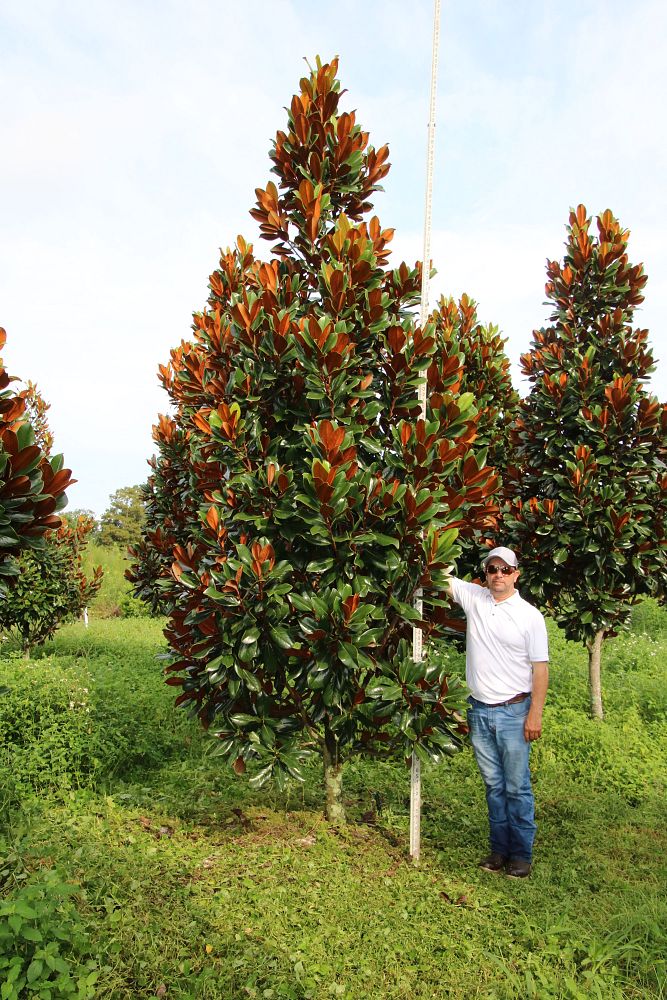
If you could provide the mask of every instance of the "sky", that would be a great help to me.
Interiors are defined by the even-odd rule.
[[[216,0],[0,0],[0,324],[8,331],[3,360],[9,372],[37,383],[47,402],[56,445],[79,482],[69,490],[69,507],[103,513],[114,490],[145,481],[153,448],[150,428],[169,403],[156,372],[190,330],[192,313],[203,309],[220,251],[242,234],[265,259],[271,255],[248,212],[270,176],[269,148],[308,61],[339,56],[345,110],[354,108],[373,145],[389,144],[392,168],[373,204],[383,226],[396,228],[392,264],[422,255],[427,132],[434,4],[429,0],[338,0],[333,5],[293,0],[256,0],[250,5]],[[667,217],[667,4],[662,0],[563,0],[558,4],[529,0],[442,0],[434,177],[431,299],[466,292],[477,301],[480,319],[501,328],[520,392],[519,355],[529,349],[532,330],[546,324],[545,261],[562,257],[569,208],[583,202],[593,216],[609,207],[630,232],[630,260],[643,263],[649,278],[635,324],[647,328],[658,365],[651,389],[667,401],[667,245],[660,221]]]

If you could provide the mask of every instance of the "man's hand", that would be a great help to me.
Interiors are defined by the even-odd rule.
[[[534,712],[531,707],[524,723],[524,735],[526,741],[531,742],[540,738],[542,733],[542,718],[541,713]]]
[[[532,661],[532,667],[533,675],[531,704],[524,725],[524,736],[526,741],[531,742],[540,738],[542,733],[542,714],[548,686],[548,663],[544,661]]]

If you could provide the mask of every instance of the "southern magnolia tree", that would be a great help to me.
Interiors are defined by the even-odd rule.
[[[460,344],[437,314],[421,329],[413,318],[421,281],[421,266],[388,268],[390,231],[368,216],[371,196],[389,169],[387,148],[373,149],[352,112],[340,112],[336,61],[313,70],[291,102],[286,131],[278,132],[270,155],[278,182],[259,189],[253,214],[276,257],[263,263],[240,236],[211,278],[208,308],[194,318],[194,341],[175,350],[162,378],[175,406],[188,456],[189,484],[181,498],[183,507],[200,510],[189,541],[178,546],[166,596],[173,610],[167,631],[173,655],[168,682],[183,688],[176,702],[187,705],[219,736],[221,752],[240,774],[252,762],[255,782],[300,776],[304,755],[315,750],[323,754],[328,818],[342,821],[341,781],[343,760],[352,753],[398,752],[436,759],[453,749],[464,730],[460,686],[427,662],[413,661],[410,632],[415,621],[428,636],[438,634],[431,610],[443,604],[446,570],[456,554],[456,523],[488,528],[498,478],[472,450],[479,418],[471,393],[461,392],[463,361]],[[425,378],[428,384],[427,420],[421,419],[417,388]],[[422,590],[426,615],[421,621],[413,605]]]
[[[501,474],[507,466],[511,425],[518,413],[519,396],[512,386],[509,360],[504,349],[506,341],[493,324],[482,325],[478,320],[476,302],[464,293],[457,304],[453,298],[442,297],[433,318],[446,340],[453,339],[464,356],[460,391],[472,392],[478,412],[476,448],[486,447],[488,451],[488,464]],[[462,521],[460,527],[461,533],[470,529],[468,522]]]
[[[465,294],[457,301],[442,297],[433,318],[439,338],[454,343],[462,356],[461,383],[459,391],[471,393],[477,410],[475,452],[478,463],[486,456],[486,463],[493,468],[502,482],[508,462],[510,427],[518,412],[519,396],[512,386],[509,360],[504,350],[505,342],[494,324],[483,325],[478,321],[475,301]],[[492,506],[487,497],[485,504],[486,519],[468,517],[465,512],[453,525],[459,530],[458,542],[462,549],[457,565],[459,573],[479,573],[482,549],[497,543],[497,508]],[[476,496],[468,490],[460,492],[461,483],[456,474],[452,477],[450,498],[454,509],[458,498],[465,498],[468,504],[483,500],[482,494]]]
[[[33,383],[29,382],[19,397],[23,408],[13,430],[18,444],[28,428],[31,443],[23,453],[26,459],[21,476],[15,476],[6,483],[3,493],[15,506],[10,509],[23,511],[23,523],[29,524],[26,502],[30,501],[32,483],[35,512],[47,514],[41,520],[39,534],[28,535],[29,545],[24,544],[12,559],[10,581],[0,602],[0,629],[17,634],[27,657],[33,646],[48,639],[64,621],[80,613],[100,587],[102,570],[98,567],[88,580],[82,570],[82,551],[88,535],[95,527],[95,520],[85,517],[75,518],[48,514],[65,500],[63,490],[71,481],[69,470],[55,471],[62,463],[62,458],[51,459],[50,452],[54,441],[46,418],[49,407]],[[7,463],[16,474],[21,454],[19,449],[16,461]],[[21,494],[23,507],[12,496],[12,492]],[[7,431],[2,440],[12,446],[12,439]],[[51,493],[37,492],[48,484]],[[60,492],[54,496],[54,486]]]
[[[509,473],[510,504],[504,526],[522,555],[522,584],[553,616],[569,637],[587,645],[592,715],[603,718],[599,661],[603,641],[627,623],[631,604],[645,594],[664,598],[667,588],[667,407],[646,391],[645,383],[654,365],[645,330],[632,328],[634,308],[643,301],[642,290],[647,280],[641,265],[630,265],[627,253],[629,235],[608,210],[597,218],[597,234],[591,231],[591,220],[582,204],[570,214],[564,262],[548,261],[546,293],[553,306],[549,327],[534,332],[532,350],[522,357],[523,370],[532,384],[514,431],[514,461]]]
[[[519,397],[512,386],[509,361],[504,349],[505,341],[493,324],[483,325],[478,321],[475,301],[465,294],[457,302],[452,298],[441,298],[433,318],[439,342],[453,343],[462,356],[461,383],[459,391],[472,393],[477,412],[475,450],[476,460],[481,464],[486,453],[486,460],[499,476],[501,487],[509,452],[509,427],[517,412]],[[461,516],[451,523],[459,532],[457,541],[461,551],[456,563],[459,576],[477,577],[480,571],[481,555],[485,548],[497,543],[497,506],[492,506],[487,496],[485,503],[486,518],[470,517],[464,506]],[[438,607],[433,610],[433,616],[458,646],[465,631],[465,616],[457,605],[446,608]],[[468,479],[469,489],[462,491],[458,469],[448,480],[450,510],[465,499],[468,504],[482,498],[473,494],[474,484]]]
[[[18,636],[26,658],[33,647],[52,637],[59,626],[69,620],[80,615],[100,588],[103,573],[100,567],[95,568],[90,579],[84,574],[82,559],[87,537],[95,527],[94,519],[79,517],[74,523],[65,517],[59,528],[47,532],[40,548],[24,550],[16,559],[17,572],[0,606],[0,628]]]
[[[46,531],[60,527],[61,519],[57,513],[67,504],[65,489],[74,482],[69,469],[64,469],[62,455],[50,457],[36,438],[30,419],[30,408],[43,416],[39,397],[34,386],[14,393],[10,384],[17,379],[8,375],[0,358],[0,582],[4,583],[17,575],[18,569],[15,558],[22,550],[40,548]],[[0,350],[5,346],[6,332],[0,327]],[[5,587],[0,585],[0,590],[5,593]]]
[[[129,551],[133,563],[124,575],[133,585],[135,595],[149,606],[153,614],[169,614],[173,609],[176,593],[171,575],[175,546],[185,546],[191,541],[198,524],[198,501],[190,485],[189,434],[171,417],[159,415],[158,422],[153,428],[153,438],[159,453],[149,461],[151,473],[143,490],[143,501],[145,520],[141,538]]]

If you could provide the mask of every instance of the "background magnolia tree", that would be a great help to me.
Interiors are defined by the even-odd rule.
[[[5,584],[18,574],[16,556],[25,549],[36,549],[43,545],[43,536],[50,529],[57,529],[62,524],[58,513],[67,503],[65,491],[73,482],[70,469],[64,469],[62,455],[49,457],[50,439],[41,437],[41,421],[47,408],[33,385],[23,390],[13,391],[12,385],[17,379],[7,373],[0,358],[0,580],[2,593],[6,594]],[[38,439],[30,421],[31,413],[38,417]],[[0,327],[0,351],[6,343],[6,331]]]
[[[463,364],[457,324],[439,312],[421,329],[413,317],[421,284],[421,266],[388,266],[391,232],[369,215],[372,195],[389,169],[387,148],[373,149],[352,112],[341,112],[336,61],[313,70],[291,102],[286,130],[278,132],[270,155],[277,181],[259,189],[253,214],[276,256],[264,263],[240,236],[211,277],[208,309],[194,317],[194,340],[178,348],[161,376],[176,409],[178,470],[171,469],[166,427],[154,479],[153,534],[171,518],[164,494],[173,473],[182,484],[182,507],[199,515],[180,534],[171,571],[161,587],[172,610],[167,632],[173,656],[168,682],[183,689],[177,699],[215,731],[222,755],[241,773],[252,763],[255,783],[299,775],[305,753],[323,754],[328,818],[342,820],[341,780],[343,760],[352,754],[397,752],[435,759],[454,748],[464,730],[460,687],[428,662],[413,662],[410,631],[415,620],[428,636],[438,634],[437,610],[444,605],[445,570],[456,554],[457,524],[474,523],[480,531],[491,528],[497,477],[474,448],[480,417],[470,392],[462,391]],[[426,420],[421,420],[417,387],[426,378],[429,402]],[[420,622],[413,604],[421,589],[427,611]]]
[[[510,540],[521,552],[522,588],[529,589],[537,603],[547,608],[569,637],[587,644],[592,714],[602,719],[600,664],[602,642],[627,623],[631,605],[645,594],[664,599],[667,582],[667,407],[646,391],[646,381],[654,367],[646,330],[632,328],[634,308],[643,301],[642,290],[647,280],[642,266],[629,263],[627,249],[629,235],[608,210],[597,218],[596,234],[583,204],[570,214],[564,262],[548,262],[546,292],[553,307],[549,327],[534,332],[531,351],[522,357],[523,370],[532,384],[513,432],[513,462],[508,472],[509,502],[504,522]]]
[[[33,647],[52,637],[59,626],[67,621],[80,615],[98,591],[102,580],[102,569],[98,566],[88,578],[83,569],[82,558],[88,535],[95,529],[95,521],[80,516],[75,522],[65,518],[59,528],[47,532],[40,548],[24,550],[16,559],[17,572],[0,606],[0,629],[18,638],[27,658]]]
[[[502,486],[509,455],[510,426],[518,411],[519,396],[512,386],[509,360],[504,350],[505,342],[493,324],[483,325],[478,320],[475,301],[465,294],[458,300],[442,297],[432,318],[438,332],[438,353],[458,352],[461,365],[460,392],[471,393],[478,415],[475,425],[474,451],[476,461],[493,467],[498,479],[495,501],[502,495]],[[466,490],[461,490],[462,482],[459,468],[455,469],[449,482],[448,501],[451,510],[458,510],[458,516],[450,526],[457,528],[460,553],[457,559],[457,571],[460,576],[479,577],[482,552],[487,548],[502,542],[497,536],[498,508],[485,493],[484,477],[486,469],[485,465],[479,475],[483,483],[481,493],[475,489],[474,470],[470,470]],[[458,646],[465,631],[465,617],[459,606],[451,604],[433,611],[437,621]]]
[[[502,478],[509,461],[510,428],[518,413],[519,396],[512,385],[509,359],[505,352],[506,339],[501,336],[497,327],[492,324],[483,325],[478,320],[476,302],[464,293],[457,303],[453,298],[442,297],[432,317],[445,339],[457,345],[463,361],[460,391],[471,392],[479,415],[476,425],[476,447],[487,449],[488,462]],[[464,519],[459,527],[464,536],[471,531],[471,525]]]
[[[149,462],[151,473],[143,490],[144,524],[140,540],[129,549],[132,563],[125,576],[132,583],[134,594],[148,606],[153,614],[168,614],[173,610],[176,593],[171,575],[175,546],[184,548],[191,542],[198,523],[198,504],[200,500],[190,486],[190,469],[189,434],[171,417],[160,415],[157,424],[153,426],[153,438],[159,452]]]
[[[87,537],[96,528],[93,518],[46,514],[65,502],[64,489],[71,481],[69,470],[56,471],[62,464],[62,457],[50,458],[53,441],[47,418],[49,406],[32,382],[20,393],[20,414],[10,434],[8,430],[2,440],[11,446],[19,446],[11,468],[15,475],[8,480],[3,491],[11,511],[22,511],[19,524],[30,524],[29,502],[34,502],[34,513],[42,514],[38,527],[43,530],[33,532],[12,558],[9,584],[0,603],[0,630],[17,636],[27,657],[33,646],[52,636],[60,624],[72,617],[78,616],[100,587],[102,572],[98,567],[88,579],[82,569],[82,553]],[[20,445],[23,440],[34,442],[21,451]],[[39,493],[48,483],[52,493]],[[60,491],[54,497],[54,486]]]

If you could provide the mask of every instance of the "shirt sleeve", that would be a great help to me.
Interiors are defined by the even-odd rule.
[[[451,592],[453,600],[462,607],[463,611],[467,614],[477,598],[485,590],[481,586],[457,579],[453,577],[450,580]]]
[[[541,613],[536,612],[531,622],[529,634],[528,649],[528,655],[531,662],[545,662],[549,660],[548,639],[545,621]]]

